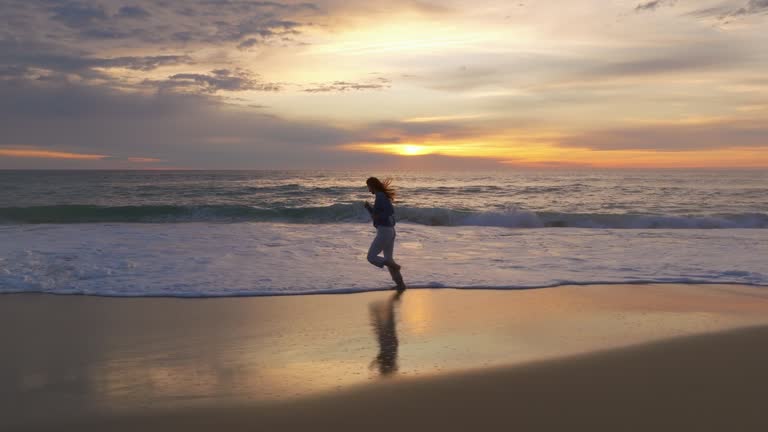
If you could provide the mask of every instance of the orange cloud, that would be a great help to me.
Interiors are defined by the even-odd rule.
[[[23,158],[34,158],[57,159],[89,160],[101,160],[110,157],[106,155],[90,154],[85,154],[64,152],[44,150],[24,149],[0,149],[0,156],[16,157]]]
[[[128,160],[129,162],[140,163],[153,163],[162,162],[162,159],[143,157],[129,157]]]

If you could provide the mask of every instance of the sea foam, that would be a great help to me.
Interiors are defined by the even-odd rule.
[[[391,287],[387,272],[369,265],[364,257],[374,233],[367,223],[286,224],[282,223],[197,223],[178,224],[126,223],[0,225],[0,293],[37,292],[115,296],[154,296],[199,297],[361,292]],[[687,230],[671,229],[513,229],[498,227],[442,226],[399,223],[395,258],[403,265],[405,280],[412,287],[438,287],[520,289],[575,284],[614,283],[737,283],[768,286],[768,230],[754,229]]]

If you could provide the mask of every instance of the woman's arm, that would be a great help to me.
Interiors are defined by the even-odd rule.
[[[388,199],[383,192],[377,192],[376,195],[374,204],[373,209],[373,213],[376,214],[382,215],[386,214]]]

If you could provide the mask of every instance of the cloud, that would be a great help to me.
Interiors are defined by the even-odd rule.
[[[0,156],[8,157],[23,158],[61,159],[82,160],[98,160],[108,158],[107,155],[73,153],[40,149],[7,148],[0,148]]]
[[[763,15],[768,14],[768,0],[749,0],[745,3],[741,2],[737,6],[735,1],[728,2],[719,6],[694,10],[686,15],[702,18],[714,18],[723,22],[727,22],[733,19],[754,15]]]
[[[327,13],[314,3],[304,2],[201,0],[174,2],[162,0],[51,0],[5,0],[0,3],[0,16],[4,17],[0,29],[0,43],[13,43],[27,45],[54,45],[65,50],[45,51],[50,56],[66,54],[71,57],[112,57],[114,52],[124,52],[130,46],[130,55],[143,51],[148,54],[186,55],[201,48],[212,48],[226,50],[236,47],[246,51],[258,46],[280,47],[306,44],[301,38],[306,28],[318,25],[316,21]],[[218,64],[210,64],[210,68],[231,67],[238,62],[231,59]],[[3,53],[0,49],[0,67],[6,62]],[[31,50],[26,53],[39,54],[40,50]]]
[[[65,1],[61,5],[49,8],[49,10],[52,14],[51,19],[62,23],[69,27],[76,28],[80,28],[98,22],[107,20],[108,16],[104,8],[100,6],[93,6],[86,3],[75,1]]]
[[[216,97],[202,93],[167,92],[151,94],[126,93],[104,86],[71,83],[41,86],[28,81],[12,83],[0,81],[0,91],[4,96],[0,101],[0,148],[8,148],[19,142],[51,152],[110,156],[102,160],[69,160],[66,168],[124,166],[120,163],[143,163],[156,165],[148,159],[159,159],[165,164],[190,168],[340,168],[353,166],[363,168],[378,167],[387,168],[432,167],[481,168],[500,167],[493,160],[436,156],[404,160],[401,156],[339,150],[340,146],[358,142],[374,133],[381,139],[386,131],[400,132],[405,139],[417,134],[428,135],[438,131],[445,136],[459,136],[467,126],[448,122],[382,122],[353,129],[343,129],[319,123],[286,119],[271,115],[262,115],[260,111],[223,105]],[[41,159],[0,158],[0,167],[56,167]],[[138,155],[147,162],[130,161]]]
[[[757,14],[764,14],[768,13],[768,0],[749,0],[746,5],[738,9],[734,10],[731,14],[731,16],[739,16]]]
[[[139,6],[122,6],[119,10],[115,17],[119,18],[140,19],[150,17],[151,13]]]
[[[264,82],[256,75],[244,70],[240,70],[216,69],[207,74],[193,73],[181,73],[170,76],[165,80],[145,80],[144,84],[156,85],[162,90],[172,90],[196,93],[212,94],[221,91],[243,91],[247,90],[266,91],[277,91],[281,90],[281,84],[277,83]]]
[[[574,147],[605,151],[622,150],[646,150],[663,152],[758,147],[768,147],[768,121],[732,121],[728,122],[715,122],[699,124],[684,124],[674,125],[664,124],[591,131],[583,134],[569,137],[560,141],[558,145],[566,147]]]
[[[96,162],[108,165],[140,154],[144,158],[160,159],[172,165],[196,168],[307,168],[315,166],[342,167],[346,161],[357,163],[364,159],[357,155],[346,158],[334,150],[337,146],[354,141],[358,136],[355,132],[312,122],[291,120],[264,114],[257,110],[225,105],[218,99],[209,95],[172,92],[145,94],[123,92],[104,86],[69,83],[53,85],[42,85],[27,81],[0,81],[0,131],[0,148],[17,148],[21,142],[33,149],[75,154],[110,155],[110,160],[91,161],[86,165],[72,165],[78,161],[74,160],[67,167],[93,167]],[[30,162],[26,165],[0,158],[1,168],[52,166]],[[212,144],[219,137],[230,137]]]
[[[213,31],[196,34],[188,32],[184,33],[187,40],[199,40],[210,43],[227,42],[239,42],[238,47],[243,48],[247,48],[274,38],[279,38],[284,39],[289,36],[293,36],[301,34],[299,30],[304,24],[295,21],[268,19],[264,19],[264,16],[256,16],[247,19],[228,21],[217,21],[213,23]]]
[[[608,62],[585,71],[584,75],[592,77],[609,77],[644,76],[686,71],[702,71],[707,69],[730,68],[741,61],[750,61],[748,54],[743,48],[734,45],[730,51],[716,46],[711,45],[705,48],[692,46],[688,49],[668,49],[665,54],[660,48],[662,55],[644,58],[640,55],[633,59]]]
[[[193,59],[186,55],[166,55],[128,56],[109,58],[92,56],[85,52],[71,49],[54,44],[46,43],[24,42],[12,40],[0,40],[0,78],[21,78],[26,77],[33,80],[46,79],[57,79],[66,80],[71,78],[108,80],[112,79],[99,69],[122,68],[145,72],[154,70],[160,67],[194,63]]]
[[[378,90],[392,87],[391,86],[391,81],[385,78],[379,78],[372,82],[366,82],[360,83],[345,81],[336,81],[329,83],[316,84],[302,90],[303,92],[312,93],[343,92],[352,90],[356,91],[361,90]]]
[[[299,3],[284,3],[268,1],[234,0],[200,0],[199,4],[217,7],[218,8],[226,8],[231,9],[239,13],[246,13],[260,11],[265,8],[269,8],[286,10],[307,9],[316,11],[320,8],[315,4],[307,2]]]
[[[267,28],[254,29],[253,31],[244,33],[241,37],[236,35],[231,40],[243,40],[237,45],[237,49],[246,50],[255,46],[266,44],[273,40],[277,39],[286,42],[295,42],[292,37],[302,33],[297,29],[302,25],[294,22],[271,22],[271,27]],[[246,40],[242,38],[247,37]]]
[[[146,56],[142,57],[132,56],[107,59],[82,59],[92,61],[91,67],[111,68],[120,67],[134,70],[149,71],[156,69],[162,66],[185,64],[189,64],[193,63],[192,58],[186,55],[161,55],[159,56]]]
[[[3,96],[0,100],[0,120],[6,120],[8,129],[3,128],[7,138],[14,132],[24,133],[19,127],[14,127],[14,121],[33,122],[36,118],[43,122],[53,119],[65,119],[75,126],[78,120],[98,121],[91,119],[118,118],[152,117],[166,115],[187,105],[193,107],[199,104],[211,104],[205,98],[194,95],[147,96],[123,92],[104,86],[67,82],[40,82],[34,79],[16,79],[14,80],[0,80],[0,92]],[[26,142],[21,139],[15,142]]]
[[[274,40],[286,42],[290,36],[300,35],[302,28],[311,24],[302,20],[320,13],[319,7],[313,3],[285,3],[266,1],[202,0],[183,2],[183,8],[164,0],[136,0],[127,6],[120,0],[52,0],[35,2],[9,0],[9,5],[0,6],[0,10],[13,7],[12,19],[17,23],[15,36],[25,39],[39,38],[40,34],[35,27],[46,27],[45,37],[60,40],[78,39],[84,41],[132,40],[152,45],[187,44],[192,43],[213,44],[236,43],[245,47]]]
[[[667,0],[654,0],[638,4],[635,9],[636,12],[648,11],[652,11],[657,9],[660,5],[664,4],[668,4],[670,5],[674,4],[674,0],[671,1]]]
[[[139,157],[128,157],[127,160],[128,162],[137,163],[159,163],[164,161],[162,160],[157,158]]]

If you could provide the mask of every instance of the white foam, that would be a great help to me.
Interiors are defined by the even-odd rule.
[[[391,287],[387,272],[371,266],[364,258],[373,233],[370,225],[349,223],[316,225],[261,223],[210,224],[206,223],[166,224],[13,225],[0,227],[0,292],[38,292],[124,296],[223,296],[358,292]],[[556,286],[561,284],[671,282],[768,284],[768,230],[738,229],[706,230],[645,229],[627,230],[566,228],[552,229],[515,229],[491,227],[438,227],[399,223],[396,255],[408,283],[414,287],[525,288]]]

